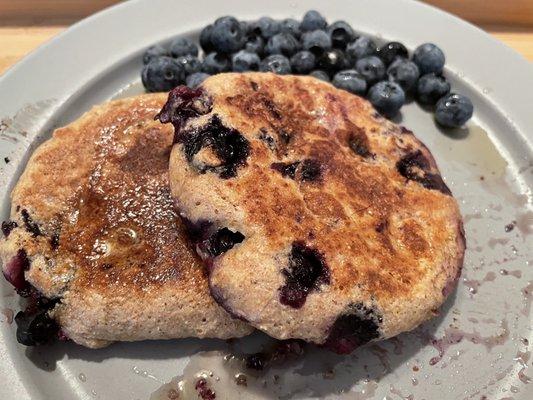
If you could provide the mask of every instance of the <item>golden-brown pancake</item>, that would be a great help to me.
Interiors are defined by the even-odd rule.
[[[166,95],[151,94],[107,103],[96,107],[68,126],[55,131],[52,138],[35,150],[12,194],[11,221],[3,224],[5,239],[0,242],[0,253],[4,262],[4,274],[21,292],[37,297],[37,309],[19,317],[19,339],[29,344],[42,342],[48,335],[39,328],[54,330],[53,317],[61,329],[61,333],[78,343],[90,347],[100,347],[114,341],[192,337],[229,338],[243,336],[252,329],[242,322],[232,318],[211,299],[201,262],[184,235],[183,228],[173,206],[168,185],[168,159],[173,136],[171,127],[160,124],[154,117],[164,103]]]
[[[197,91],[180,87],[171,92],[169,99],[159,116],[162,122],[172,122],[177,130],[170,163],[170,189],[183,218],[189,221],[200,254],[208,264],[211,293],[224,308],[275,338],[297,338],[327,346],[340,353],[345,353],[368,341],[389,337],[413,328],[433,315],[454,286],[461,269],[465,245],[461,218],[457,204],[443,180],[429,150],[408,130],[381,117],[367,101],[314,78],[255,73],[218,75],[208,78]]]

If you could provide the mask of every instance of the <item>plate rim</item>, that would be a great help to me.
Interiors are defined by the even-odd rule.
[[[7,70],[0,78],[0,92],[8,93],[19,85],[20,79],[27,75],[33,68],[47,63],[52,53],[67,53],[76,47],[74,43],[78,35],[87,36],[94,25],[98,25],[101,21],[116,18],[123,12],[132,12],[137,9],[142,10],[148,3],[171,4],[173,0],[130,0],[104,9],[74,24],[39,47]],[[533,87],[533,65],[521,55],[483,30],[449,13],[427,4],[411,0],[358,0],[359,4],[372,4],[371,7],[386,7],[392,2],[396,3],[395,7],[417,8],[421,14],[430,13],[438,18],[442,18],[462,29],[468,34],[474,35],[495,52],[494,57],[506,58],[510,66],[510,73],[522,80],[519,86],[513,84],[504,89],[500,88],[491,96],[487,96],[488,100],[494,103],[494,107],[499,108],[498,104],[510,104],[509,93],[524,85]],[[57,94],[50,97],[57,99],[57,103],[50,106],[52,112],[56,111],[72,96],[76,95],[88,83],[104,71],[95,66],[87,76],[85,81],[81,80],[69,90],[66,86],[51,92]],[[46,90],[32,89],[38,92],[33,99],[30,90],[23,92],[10,104],[0,103],[0,117],[8,117],[32,101],[48,99],[43,94]],[[533,124],[533,113],[526,113],[523,108],[512,112],[514,121],[517,127],[517,134],[527,142],[529,149],[533,148],[533,132],[527,128]],[[16,360],[9,358],[10,352],[7,348],[7,343],[1,342],[0,347],[3,354],[0,358],[0,371],[11,367],[18,371],[14,365]],[[27,387],[18,373],[15,379],[20,382],[17,390],[23,390],[28,399],[34,391]],[[301,7],[321,9],[319,1],[298,1]],[[533,110],[533,96],[521,92],[523,103]],[[103,62],[109,67],[125,57],[115,57]],[[0,394],[15,384],[8,379],[0,390]],[[20,397],[20,391],[10,392],[5,391],[5,395],[14,394]],[[466,83],[477,87],[478,83],[466,79]],[[128,51],[133,51],[134,47],[141,48],[140,44],[128,47]],[[188,29],[176,28],[175,35]],[[493,66],[488,66],[488,71],[496,71]],[[204,16],[202,20],[208,20],[212,16]],[[199,26],[196,21],[189,26]],[[200,0],[199,2],[209,3],[209,0]],[[229,1],[234,5],[240,1]]]

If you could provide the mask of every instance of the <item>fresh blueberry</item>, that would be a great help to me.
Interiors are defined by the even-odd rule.
[[[330,49],[332,45],[331,43],[331,39],[325,31],[321,30],[314,30],[314,31],[303,33],[302,39],[303,49],[310,51],[316,55],[320,55],[325,51]]]
[[[445,56],[442,50],[434,44],[430,43],[425,43],[416,48],[413,54],[413,60],[419,68],[421,74],[434,73],[441,73],[445,63]]]
[[[185,72],[185,75],[189,75],[193,73],[199,72],[201,70],[202,64],[200,60],[195,56],[191,55],[187,55],[176,58],[176,60],[183,68]]]
[[[289,57],[296,53],[299,47],[299,42],[295,37],[288,33],[278,33],[270,38],[267,43],[265,47],[265,51],[267,55],[276,54],[282,54]]]
[[[408,58],[408,51],[406,47],[402,44],[398,42],[389,42],[377,50],[377,56],[380,57],[387,67],[389,65],[397,58]]]
[[[413,62],[403,58],[398,58],[388,67],[387,72],[389,79],[399,84],[405,92],[409,92],[415,88],[420,74],[417,65]]]
[[[327,26],[327,22],[323,16],[319,12],[315,10],[309,10],[304,16],[301,24],[301,28],[303,32],[318,30],[324,30]]]
[[[176,58],[178,57],[187,55],[198,56],[198,49],[197,45],[188,39],[183,37],[179,37],[172,41],[170,48],[170,52],[171,56]]]
[[[417,99],[421,104],[430,105],[435,105],[439,99],[448,94],[451,88],[450,84],[445,77],[439,74],[430,73],[422,76],[418,81],[416,89]]]
[[[202,82],[210,76],[211,75],[201,72],[197,72],[187,76],[186,81],[186,85],[191,88],[195,88],[199,86]]]
[[[371,39],[365,36],[361,36],[354,41],[350,43],[346,46],[346,54],[349,60],[354,64],[358,59],[373,55],[376,53],[377,48],[375,42]]]
[[[335,22],[328,27],[327,31],[330,36],[332,43],[333,47],[341,49],[345,49],[348,43],[352,42],[356,39],[356,35],[354,31],[350,25],[346,22],[341,20]]]
[[[253,32],[257,34],[262,36],[263,38],[268,39],[276,34],[280,32],[281,28],[280,22],[275,20],[270,17],[262,17],[256,21],[251,24]]]
[[[229,71],[231,70],[231,63],[229,59],[226,55],[214,52],[207,54],[202,63],[202,71],[209,74],[216,74]]]
[[[343,52],[339,49],[331,49],[326,51],[318,58],[317,63],[318,68],[327,72],[332,75],[336,72],[347,68],[348,64],[345,56]]]
[[[259,57],[256,53],[249,52],[244,50],[240,50],[239,52],[235,53],[232,57],[232,67],[233,71],[237,72],[252,71],[256,71],[259,69],[259,65],[261,61]]]
[[[389,118],[394,117],[405,102],[405,94],[400,85],[394,82],[386,81],[381,81],[370,88],[368,95],[368,99],[380,113]]]
[[[291,68],[294,73],[301,74],[307,74],[313,70],[315,66],[316,60],[314,54],[306,50],[302,50],[293,55],[290,60]]]
[[[364,95],[366,91],[367,87],[366,81],[362,75],[357,71],[355,70],[345,70],[339,72],[333,77],[332,84],[336,87],[357,95]]]
[[[296,38],[300,38],[301,34],[300,22],[296,20],[291,18],[283,19],[280,23],[280,32],[284,33],[288,33],[292,35]]]
[[[264,48],[265,44],[264,40],[261,36],[256,34],[252,32],[247,35],[246,40],[244,46],[244,50],[254,53],[259,54],[257,55],[262,56],[264,52]]]
[[[168,91],[183,82],[185,75],[184,67],[172,58],[162,56],[164,57],[153,58],[148,64],[144,66],[141,74],[143,86],[150,92],[155,92]]]
[[[253,28],[253,24],[251,22],[245,21],[239,21],[242,31],[245,36],[252,32]]]
[[[203,28],[200,34],[199,40],[201,48],[202,48],[205,54],[207,54],[213,51],[214,49],[213,45],[211,41],[211,34],[213,29],[213,25],[207,25],[207,26]]]
[[[360,59],[356,62],[355,69],[364,77],[368,84],[370,86],[377,82],[381,80],[385,77],[386,69],[384,64],[381,59],[375,56],[369,56]]]
[[[165,56],[169,55],[167,50],[163,47],[159,45],[153,45],[146,50],[143,56],[143,64],[145,65],[147,64],[154,58]]]
[[[330,80],[329,76],[326,72],[319,70],[315,70],[311,72],[310,71],[309,75],[314,77],[323,81],[329,82]]]
[[[448,128],[458,128],[465,124],[473,115],[473,104],[469,98],[460,94],[450,93],[438,101],[435,112],[435,120],[441,125]]]
[[[223,53],[231,53],[239,50],[243,47],[245,40],[245,36],[241,25],[238,20],[233,17],[228,16],[217,19],[214,25],[210,37],[211,37],[211,41],[216,51]]]
[[[271,55],[262,60],[260,64],[259,70],[262,72],[273,72],[277,74],[291,74],[291,68],[289,60],[283,55],[275,54],[276,55]]]

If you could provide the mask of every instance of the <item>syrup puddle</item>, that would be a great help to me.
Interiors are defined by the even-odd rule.
[[[480,286],[485,282],[491,282],[495,280],[496,279],[496,275],[493,271],[488,271],[482,280],[478,280],[468,279],[465,276],[463,279],[463,283],[468,289],[469,293],[473,295],[477,293]]]
[[[375,379],[351,374],[352,366],[346,362],[326,369],[326,358],[335,359],[331,354],[320,352],[284,361],[278,366],[272,365],[263,371],[257,371],[246,368],[244,359],[231,355],[225,355],[221,350],[197,353],[191,357],[182,374],[175,377],[151,394],[150,400],[184,400],[213,399],[220,400],[293,399],[308,398],[358,400],[372,399],[379,387]],[[318,361],[319,365],[312,366],[308,363],[311,359]],[[342,376],[346,375],[344,383]]]
[[[198,400],[203,395],[205,399],[229,400],[236,399],[264,399],[266,394],[263,386],[267,384],[266,380],[263,382],[247,372],[243,372],[244,368],[243,362],[231,356],[225,356],[220,352],[213,351],[198,354],[192,357],[181,375],[172,379],[169,383],[165,384],[151,395],[150,400]]]
[[[429,337],[430,343],[434,348],[438,350],[438,355],[431,358],[429,362],[430,365],[434,365],[440,362],[449,348],[459,343],[464,339],[465,339],[474,344],[481,344],[490,352],[494,347],[502,345],[509,339],[510,333],[507,320],[500,321],[502,330],[500,334],[485,337],[474,330],[473,333],[466,332],[456,328],[448,328],[446,329],[443,337],[439,339]]]
[[[436,134],[433,138],[433,147],[439,151],[436,151],[437,159],[441,158],[455,164],[460,164],[462,171],[467,167],[475,167],[476,170],[482,171],[483,175],[495,178],[502,177],[505,173],[508,164],[489,137],[487,133],[482,127],[473,125],[469,127],[468,134],[461,137],[461,132],[447,134]],[[458,135],[455,138],[451,139],[454,135]]]
[[[523,307],[520,311],[523,316],[529,317],[530,315],[531,308],[531,304],[533,297],[533,281],[529,281],[527,286],[521,289],[521,291],[523,298],[523,302],[524,306]]]
[[[520,370],[518,372],[518,377],[520,381],[526,384],[530,383],[532,380],[530,377],[525,374],[525,372],[528,367],[528,363],[531,357],[531,352],[529,351],[519,351],[514,359],[514,360],[518,362],[521,366]]]

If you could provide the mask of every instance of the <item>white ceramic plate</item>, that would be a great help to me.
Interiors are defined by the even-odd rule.
[[[9,194],[34,147],[48,137],[52,129],[72,121],[92,105],[117,96],[141,92],[139,74],[143,49],[156,42],[167,40],[177,34],[196,36],[203,25],[222,15],[232,14],[246,20],[264,15],[300,18],[306,9],[317,8],[331,21],[344,18],[359,30],[383,40],[397,39],[412,49],[427,40],[439,44],[447,54],[446,73],[456,90],[471,96],[477,109],[467,129],[446,136],[436,128],[431,115],[413,103],[403,108],[401,120],[419,136],[433,152],[447,182],[458,199],[465,219],[468,247],[462,280],[438,317],[412,333],[356,351],[351,357],[339,357],[316,350],[301,360],[266,374],[255,383],[266,381],[266,388],[256,392],[269,398],[422,399],[507,399],[524,400],[533,398],[532,335],[531,307],[533,276],[531,189],[533,180],[533,68],[526,60],[478,29],[454,17],[420,3],[404,0],[280,1],[141,0],[122,3],[77,24],[23,60],[0,78],[0,177],[3,219],[8,217]],[[220,356],[210,358],[194,355],[203,350],[231,351],[225,342],[192,340],[117,344],[103,350],[88,350],[68,342],[40,348],[26,348],[16,343],[14,323],[0,322],[0,399],[147,399],[158,387],[180,373],[189,362],[189,374],[200,363],[215,365]],[[0,306],[5,314],[18,309],[18,300],[8,284],[1,282]],[[241,393],[241,398],[251,398],[250,389]],[[510,232],[504,229],[509,223],[514,227]],[[218,393],[217,399],[224,399],[224,393]]]

